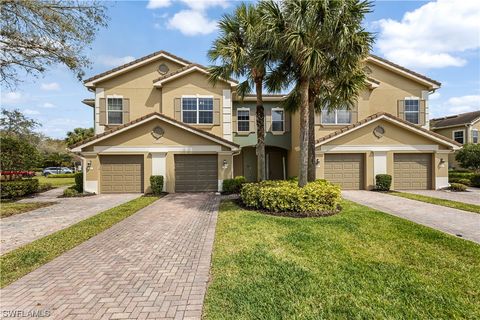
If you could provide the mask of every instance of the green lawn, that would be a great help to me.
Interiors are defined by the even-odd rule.
[[[390,194],[401,197],[424,202],[453,208],[472,212],[476,213],[480,213],[480,206],[478,205],[471,204],[455,201],[443,199],[422,195],[403,192],[395,192],[391,191]]]
[[[54,187],[66,186],[70,186],[75,184],[74,178],[49,178],[42,176],[37,176],[34,178],[38,179],[40,184],[42,184],[46,183],[50,184]]]
[[[0,257],[0,287],[3,287],[23,276],[94,236],[135,213],[139,210],[151,204],[159,198],[157,197],[149,196],[147,197],[141,197],[105,211],[62,230],[56,232],[50,235],[32,242],[24,246],[5,254]]]
[[[222,203],[217,226],[211,273],[211,280],[207,293],[204,315],[206,319],[425,319],[480,318],[480,246],[351,202],[343,202],[344,211],[332,217],[299,219],[283,217],[276,217],[241,209],[231,201]]]
[[[40,208],[49,206],[55,204],[55,202],[34,202],[28,203],[8,202],[1,202],[0,205],[0,218],[5,218],[14,215],[26,212]]]

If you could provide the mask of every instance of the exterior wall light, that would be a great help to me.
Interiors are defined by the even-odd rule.
[[[315,161],[316,167],[319,167],[320,165],[320,159],[317,158]]]
[[[228,168],[228,165],[227,160],[223,160],[223,163],[222,168],[224,169]]]
[[[86,171],[87,170],[88,171],[92,169],[92,162],[90,159],[87,163]]]
[[[439,163],[439,167],[442,168],[446,167],[445,166],[446,161],[442,158],[441,158]]]

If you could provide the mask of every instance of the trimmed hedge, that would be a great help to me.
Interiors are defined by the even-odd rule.
[[[225,179],[223,182],[223,193],[228,194],[233,194],[240,193],[242,187],[246,182],[246,178],[242,176],[238,176],[232,179]]]
[[[392,177],[391,175],[385,174],[377,174],[375,177],[376,183],[375,190],[380,191],[389,191],[391,187]]]
[[[471,184],[471,186],[478,187],[480,187],[480,174],[475,174],[470,178]]]
[[[50,179],[59,178],[74,178],[76,175],[76,173],[70,173],[66,174],[48,174],[46,177]]]
[[[312,217],[332,214],[337,212],[340,208],[341,196],[341,192],[340,187],[334,185],[324,180],[318,180],[309,183],[302,188],[298,187],[297,181],[281,180],[279,181],[266,181],[255,183],[247,183],[243,185],[240,195],[242,202],[246,207],[266,211],[271,213],[284,214],[302,217]]]
[[[13,199],[25,196],[36,193],[39,188],[39,181],[36,179],[22,179],[24,180],[4,181],[0,182],[0,195],[1,199]]]
[[[451,191],[462,192],[460,191],[465,191],[467,190],[467,186],[463,185],[464,184],[455,183],[451,183],[449,188]]]
[[[150,177],[150,183],[153,195],[160,195],[163,191],[164,181],[164,177],[161,175],[153,175],[151,176]]]
[[[95,193],[87,192],[79,192],[76,188],[76,186],[72,186],[64,190],[63,195],[63,197],[83,197],[95,195]]]
[[[449,178],[449,183],[457,183],[462,184],[468,186],[472,185],[471,184],[471,183],[470,179],[464,178]]]
[[[82,172],[78,172],[74,174],[75,181],[75,185],[74,187],[77,192],[82,193],[83,193],[83,174]]]

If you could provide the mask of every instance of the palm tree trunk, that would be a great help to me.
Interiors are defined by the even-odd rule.
[[[298,184],[301,188],[306,185],[308,180],[308,151],[309,129],[309,103],[308,99],[309,85],[309,80],[306,78],[301,78],[299,82],[300,100],[300,151],[299,172]]]
[[[316,177],[315,150],[315,118],[314,101],[313,97],[309,97],[309,120],[308,151],[308,174],[307,178],[308,182],[315,181]]]
[[[265,154],[265,130],[264,111],[262,93],[262,86],[263,82],[261,79],[255,81],[256,97],[256,114],[257,136],[256,154],[257,156],[257,181],[262,181],[266,180],[266,176],[265,171],[266,171]]]

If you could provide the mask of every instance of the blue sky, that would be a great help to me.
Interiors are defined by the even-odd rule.
[[[430,98],[430,117],[435,117],[480,109],[480,1],[473,0],[461,1],[375,1],[374,12],[368,15],[365,22],[366,29],[377,35],[374,53],[442,82],[442,88]],[[206,54],[216,34],[216,21],[225,13],[231,12],[238,2],[225,0],[158,0],[154,1],[132,1],[108,2],[109,26],[100,31],[91,49],[86,51],[93,63],[92,68],[85,71],[88,77],[158,50],[165,50],[197,63],[209,64]],[[41,132],[52,137],[63,138],[66,132],[76,127],[89,127],[93,125],[93,109],[81,103],[81,99],[94,97],[64,66],[55,66],[38,78],[26,78],[14,91],[2,88],[0,105],[8,109],[18,108],[42,124]]]

